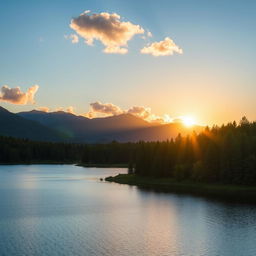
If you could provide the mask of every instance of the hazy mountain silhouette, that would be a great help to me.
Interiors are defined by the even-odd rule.
[[[115,116],[108,117],[102,118],[98,118],[90,119],[82,116],[78,116],[73,114],[61,111],[47,113],[41,111],[34,110],[27,112],[21,112],[17,114],[27,119],[33,120],[39,122],[44,125],[57,129],[64,126],[68,127],[72,127],[72,129],[81,130],[81,129],[96,130],[105,130],[103,131],[112,130],[119,130],[132,129],[146,127],[151,126],[151,124],[145,121],[130,114],[123,114]]]
[[[61,111],[48,113],[40,111],[34,110],[27,112],[21,112],[16,115],[18,115],[24,118],[31,120],[36,121],[45,126],[49,127],[65,134],[70,139],[84,133],[84,127],[87,127],[90,119],[81,116],[77,116],[72,114]]]
[[[63,139],[63,138],[60,133],[56,131],[37,122],[30,120],[24,118],[16,114],[12,113],[0,106],[0,135],[2,135],[23,138],[27,138],[32,140],[47,141],[59,141]]]
[[[111,135],[125,131],[128,131],[152,126],[147,122],[130,114],[124,114],[116,116],[101,118],[88,119],[88,118],[82,116],[78,116],[68,113],[61,111],[48,113],[35,110],[27,112],[21,112],[17,114],[24,118],[38,122],[53,129],[57,130],[65,134],[69,137],[71,141],[79,142],[80,141],[96,142],[115,140]],[[111,138],[110,140],[106,139],[109,135]]]
[[[203,127],[201,126],[186,127],[181,123],[168,123],[170,124],[166,124],[137,129],[126,131],[120,133],[110,134],[109,135],[108,139],[116,140],[122,142],[127,142],[148,141],[164,141],[172,138],[176,138],[179,134],[186,135],[190,134],[195,131],[197,133],[201,131],[202,131]]]
[[[70,142],[83,143],[101,143],[110,142],[114,140],[121,142],[133,142],[142,140],[149,141],[164,140],[174,138],[180,133],[185,135],[193,131],[199,132],[203,127],[197,126],[189,129],[180,123],[172,123],[163,125],[150,123],[142,119],[130,114],[123,114],[109,117],[89,119],[85,117],[72,114],[61,111],[48,113],[40,111],[34,110],[27,112],[21,112],[17,114],[11,113],[3,108],[1,108],[0,115],[0,122],[4,124],[0,129],[0,134],[5,135],[28,138],[36,140],[50,140],[54,141],[59,140]]]

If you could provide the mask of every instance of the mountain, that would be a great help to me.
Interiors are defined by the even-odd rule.
[[[193,131],[199,132],[203,128],[199,126],[193,126],[193,128],[186,128],[182,123],[173,123],[162,125],[152,124],[142,119],[130,114],[123,114],[109,117],[89,119],[82,116],[78,116],[68,113],[62,111],[47,113],[35,110],[27,112],[21,112],[17,114],[24,118],[38,122],[45,126],[46,126],[65,134],[69,141],[79,143],[85,142],[92,143],[106,143],[114,140],[122,142],[133,142],[142,140],[149,141],[164,140],[174,138],[180,133],[184,135],[191,133]]]
[[[133,115],[129,114],[123,114],[116,116],[101,118],[88,119],[88,118],[82,116],[78,116],[68,113],[61,111],[48,113],[35,110],[27,112],[21,112],[17,114],[24,118],[31,120],[36,121],[44,125],[63,133],[68,137],[70,141],[75,142],[107,142],[115,140],[115,134],[120,134],[120,133],[153,126],[151,124]]]
[[[32,140],[47,141],[58,141],[80,143],[105,143],[113,141],[126,142],[136,142],[141,140],[148,141],[161,141],[174,138],[180,133],[186,135],[194,131],[199,132],[204,128],[200,126],[194,126],[191,128],[186,128],[182,123],[173,123],[162,125],[153,124],[135,116],[130,114],[123,114],[109,117],[89,119],[85,117],[72,114],[61,111],[48,113],[40,111],[34,110],[27,112],[21,112],[17,114],[12,113],[0,106],[0,135],[10,136],[22,138],[27,138]]]
[[[24,118],[16,114],[10,112],[4,108],[0,106],[0,135],[16,137],[21,138],[25,138],[33,140],[44,141],[59,141],[63,139],[60,133],[56,131],[37,122],[30,120]]]
[[[116,140],[120,142],[127,142],[148,141],[164,141],[169,139],[175,138],[180,134],[184,136],[185,136],[194,132],[198,133],[203,130],[203,126],[198,126],[196,125],[192,127],[186,127],[181,123],[170,123],[168,124],[160,125],[137,129],[109,135],[109,139]]]
[[[93,128],[94,129],[106,131],[119,131],[136,129],[148,127],[150,127],[153,125],[148,122],[131,114],[122,114],[120,115],[102,118],[98,118],[90,119],[92,129]]]
[[[63,111],[53,112],[48,113],[40,111],[34,110],[27,112],[21,112],[16,115],[18,115],[24,118],[35,121],[45,126],[50,127],[50,128],[58,131],[66,135],[66,137],[72,140],[74,138],[85,132],[84,130],[89,124],[90,119],[81,116],[77,116]]]
[[[129,114],[123,114],[109,117],[99,118],[90,119],[82,116],[78,116],[73,114],[61,111],[47,113],[41,111],[33,110],[31,111],[18,113],[18,115],[27,119],[33,120],[39,122],[44,125],[54,127],[56,130],[63,126],[78,130],[83,129],[94,130],[105,130],[103,131],[112,130],[126,130],[152,126],[151,124],[133,115]]]

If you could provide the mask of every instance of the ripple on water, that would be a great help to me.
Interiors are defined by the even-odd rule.
[[[33,165],[31,166],[1,166],[0,181],[0,255],[65,255],[83,255],[126,256],[134,255],[145,256],[170,255],[175,256],[202,255],[213,256],[217,255],[226,256],[256,256],[256,210],[254,206],[229,204],[194,197],[145,191],[130,186],[111,183],[99,182],[99,178],[125,172],[125,169],[117,169],[83,168],[70,165]]]

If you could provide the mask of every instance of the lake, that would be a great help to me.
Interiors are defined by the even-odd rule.
[[[61,255],[134,256],[162,256],[166,255],[177,256],[194,256],[205,255],[214,256],[218,255],[225,256],[256,256],[256,206],[220,202],[191,196],[160,193],[142,190],[137,187],[99,181],[101,178],[126,172],[126,169],[114,168],[86,168],[69,165],[15,165],[11,166],[0,166],[0,255]]]

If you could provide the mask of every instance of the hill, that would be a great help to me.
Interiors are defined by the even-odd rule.
[[[61,111],[48,113],[43,112],[35,110],[27,112],[21,112],[17,114],[24,118],[31,120],[36,121],[44,125],[63,133],[68,137],[70,141],[77,142],[88,142],[92,143],[99,142],[108,142],[114,140],[126,141],[122,138],[126,133],[131,133],[132,138],[132,132],[138,130],[147,128],[153,126],[147,122],[142,119],[130,114],[123,114],[115,116],[100,118],[89,119],[85,117],[72,114]]]
[[[45,141],[59,141],[63,139],[63,138],[60,133],[52,129],[34,121],[26,119],[16,114],[10,112],[2,107],[0,107],[0,134],[5,136],[9,136],[21,138],[27,138],[32,140]]]
[[[191,128],[186,128],[182,123],[171,123],[163,125],[150,123],[142,119],[130,114],[123,114],[109,117],[89,119],[85,117],[72,114],[61,111],[48,113],[40,111],[34,110],[26,112],[22,112],[15,114],[1,107],[0,110],[0,120],[1,124],[0,131],[0,135],[12,136],[22,138],[28,138],[33,140],[50,141],[61,141],[79,143],[105,143],[113,141],[125,142],[150,141],[161,141],[174,138],[180,133],[184,135],[188,134],[194,131],[199,132],[204,127],[194,126]]]

